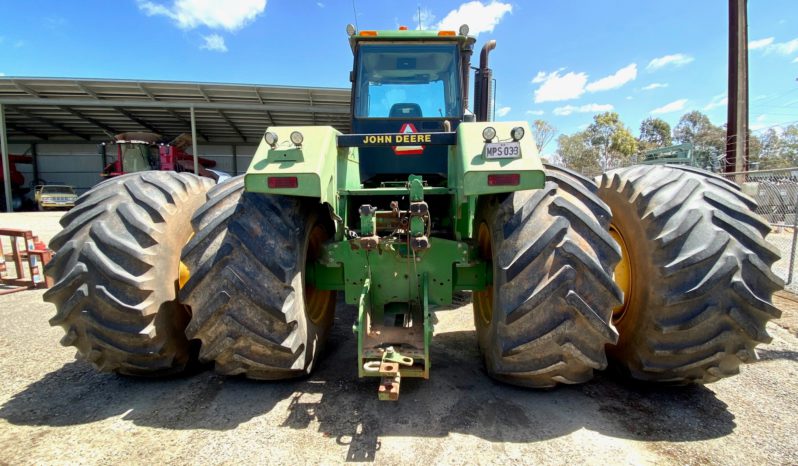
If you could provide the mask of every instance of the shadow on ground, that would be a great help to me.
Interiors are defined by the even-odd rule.
[[[404,379],[399,403],[378,402],[376,380],[357,380],[355,367],[356,349],[350,325],[355,311],[341,308],[326,356],[313,376],[303,380],[284,382],[259,382],[218,376],[209,371],[167,380],[144,380],[97,373],[84,362],[70,362],[19,392],[0,409],[0,418],[19,425],[67,426],[93,422],[117,416],[141,426],[174,429],[228,430],[259,416],[268,416],[268,421],[283,428],[304,429],[317,425],[319,432],[348,447],[348,461],[372,461],[380,447],[380,439],[389,436],[446,436],[451,433],[472,435],[492,441],[511,442],[532,442],[559,437],[583,428],[614,437],[650,441],[691,441],[725,436],[735,429],[734,417],[710,389],[700,386],[674,388],[633,385],[608,373],[599,373],[591,383],[540,391],[516,388],[491,381],[481,367],[473,331],[436,334],[432,351],[433,368],[431,381]]]

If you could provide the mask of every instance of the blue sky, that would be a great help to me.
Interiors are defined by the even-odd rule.
[[[358,25],[364,29],[392,29],[401,24],[416,28],[420,14],[424,28],[451,27],[466,21],[478,36],[478,48],[489,38],[499,43],[491,58],[497,83],[497,109],[501,119],[545,119],[567,134],[585,127],[597,111],[615,110],[636,135],[641,121],[652,114],[675,124],[686,111],[701,110],[719,125],[726,119],[727,0],[495,1],[431,1],[355,0]],[[63,77],[171,80],[347,87],[351,58],[344,26],[356,20],[351,0],[156,0],[4,1],[0,20],[0,73],[9,76]],[[798,121],[798,0],[752,0],[749,5],[750,73],[750,123],[755,132]]]

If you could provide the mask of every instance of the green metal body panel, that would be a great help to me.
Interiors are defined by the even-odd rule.
[[[645,164],[681,164],[693,166],[698,166],[695,159],[693,145],[689,143],[660,148],[653,149],[643,152],[644,159],[638,163]]]
[[[263,138],[245,175],[245,189],[249,192],[311,197],[319,198],[320,202],[330,204],[334,209],[337,205],[337,191],[338,187],[337,170],[339,157],[344,159],[344,170],[349,160],[349,149],[342,149],[340,156],[335,137],[340,133],[332,127],[306,127],[271,127],[266,130],[278,135],[278,142],[273,149]],[[298,182],[296,188],[269,188],[268,181],[269,176],[278,176],[282,177],[295,176]],[[303,133],[304,141],[300,148],[290,142],[289,136],[294,130]]]
[[[454,187],[458,196],[458,201],[463,202],[470,196],[542,188],[545,178],[542,164],[528,124],[524,122],[476,122],[472,123],[461,123],[457,129],[457,145],[451,147],[452,157],[449,167],[450,186]],[[483,129],[488,126],[495,127],[498,141],[511,141],[510,132],[515,127],[523,127],[526,135],[519,141],[521,148],[521,158],[488,159],[483,156],[485,142],[482,136]],[[488,186],[488,174],[518,173],[521,175],[520,184],[512,186]]]
[[[387,302],[408,302],[418,298],[417,289],[421,274],[428,273],[432,276],[430,287],[430,305],[448,305],[452,303],[452,294],[455,289],[480,290],[484,288],[488,273],[484,262],[477,260],[474,248],[467,243],[432,237],[429,249],[415,253],[409,251],[405,242],[384,241],[378,251],[368,251],[359,247],[356,240],[334,242],[325,246],[322,256],[312,271],[308,269],[308,277],[313,278],[316,288],[326,290],[343,290],[347,304],[357,304],[361,289],[366,279],[370,278],[374,286],[379,286],[379,292],[374,293],[372,303],[379,313]]]

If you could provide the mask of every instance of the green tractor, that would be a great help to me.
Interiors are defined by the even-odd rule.
[[[331,127],[268,127],[246,174],[217,185],[187,173],[148,172],[125,175],[104,182],[83,196],[62,220],[63,229],[50,244],[58,252],[45,270],[56,283],[44,296],[58,308],[51,323],[67,330],[62,344],[75,346],[99,370],[146,376],[180,372],[196,357],[222,374],[269,380],[305,376],[315,368],[332,324],[338,293],[358,310],[355,324],[358,376],[379,378],[379,398],[397,400],[402,378],[429,378],[434,307],[451,305],[457,293],[472,291],[477,341],[490,376],[520,386],[541,387],[584,382],[608,365],[608,355],[634,379],[702,384],[736,373],[741,362],[755,359],[755,344],[770,341],[764,324],[780,313],[771,303],[772,294],[783,285],[770,269],[779,254],[764,238],[770,226],[752,211],[756,204],[736,186],[712,174],[685,166],[639,166],[611,171],[594,181],[562,168],[542,165],[526,122],[489,122],[492,73],[487,63],[494,41],[483,46],[474,79],[473,112],[469,106],[469,81],[475,40],[464,25],[459,31],[360,31],[347,27],[354,58],[352,77],[352,134],[343,135]]]

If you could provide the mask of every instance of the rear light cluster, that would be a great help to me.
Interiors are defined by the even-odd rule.
[[[489,175],[487,180],[489,186],[518,186],[520,183],[520,174],[493,174]]]
[[[269,189],[290,189],[298,187],[298,179],[294,175],[289,177],[268,177],[267,182]]]

